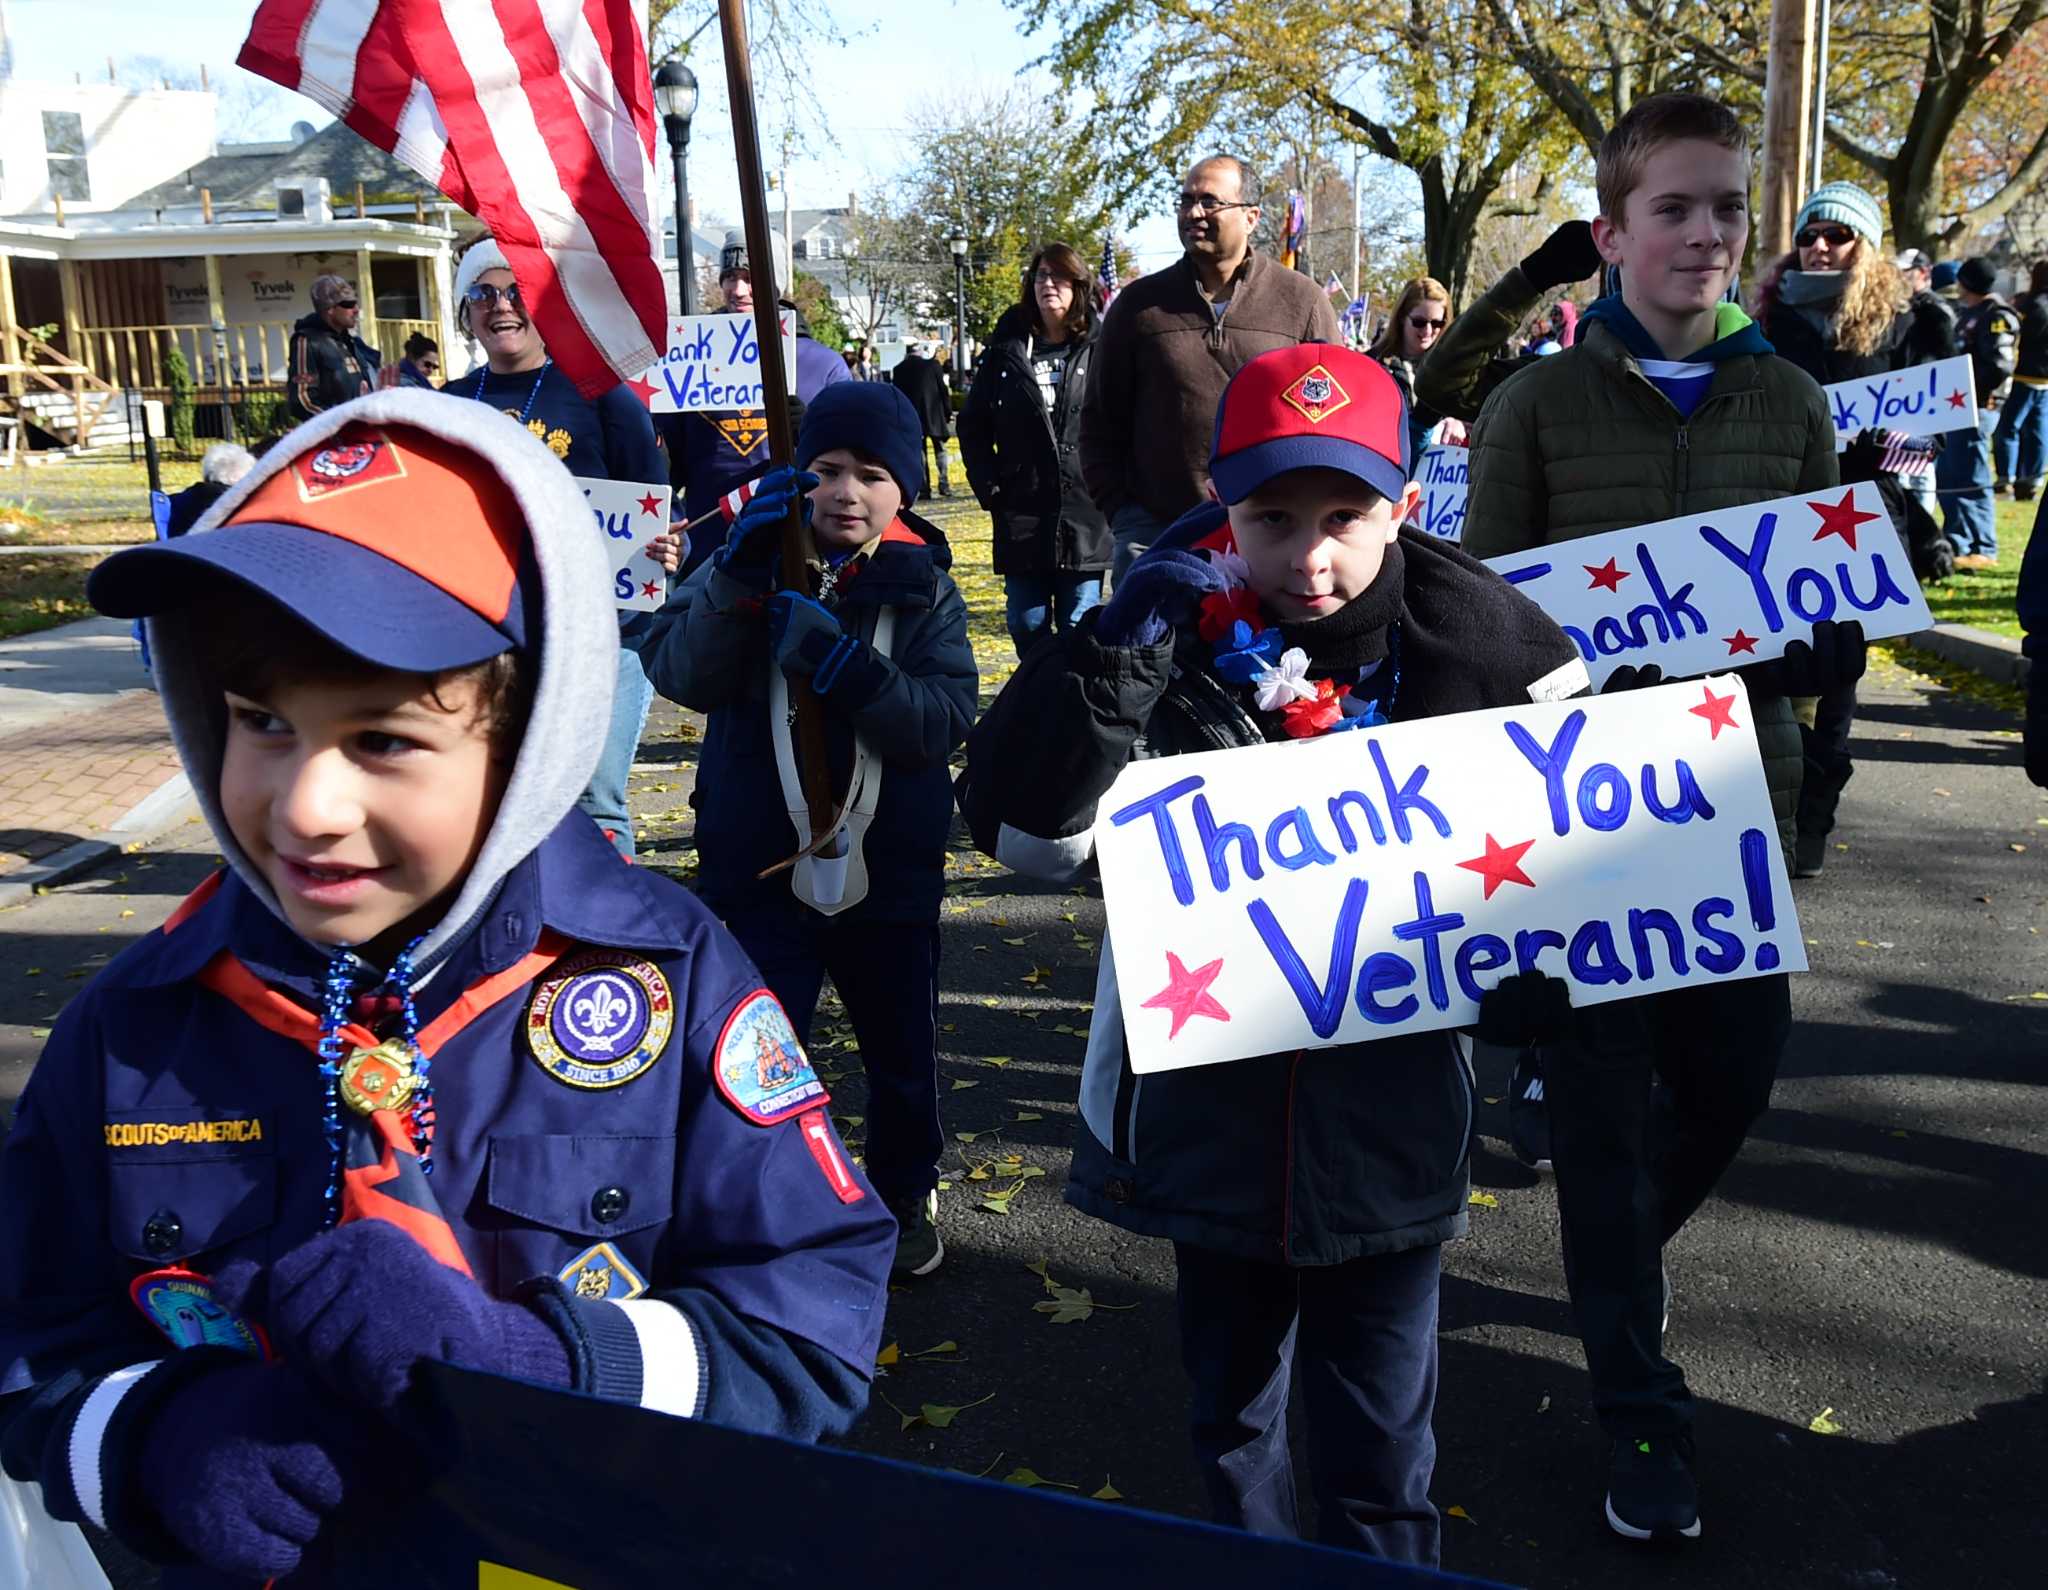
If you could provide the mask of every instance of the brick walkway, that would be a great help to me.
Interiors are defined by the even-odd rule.
[[[0,737],[0,877],[107,829],[180,770],[156,694],[141,690],[117,696],[106,705],[73,713]]]

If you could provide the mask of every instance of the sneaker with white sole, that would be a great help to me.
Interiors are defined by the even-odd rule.
[[[1630,1540],[1663,1542],[1696,1538],[1701,1534],[1691,1436],[1619,1438],[1612,1443],[1605,1515],[1610,1528]]]
[[[1544,1094],[1544,1077],[1534,1049],[1525,1048],[1518,1057],[1510,1086],[1509,1103],[1509,1144],[1516,1158],[1526,1166],[1539,1170],[1551,1169],[1551,1134]]]
[[[936,1224],[937,1196],[934,1190],[921,1196],[890,1202],[888,1207],[899,1223],[899,1240],[891,1271],[893,1277],[921,1277],[936,1271],[944,1258],[944,1248]]]

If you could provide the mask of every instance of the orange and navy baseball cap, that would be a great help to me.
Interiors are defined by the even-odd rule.
[[[1264,353],[1240,368],[1226,386],[1218,407],[1209,473],[1218,494],[1227,505],[1244,500],[1274,476],[1295,469],[1324,467],[1354,475],[1390,501],[1401,500],[1411,473],[1406,404],[1396,381],[1378,361],[1340,345],[1305,343]]]
[[[466,666],[521,646],[539,629],[526,597],[539,584],[526,563],[526,519],[509,487],[481,452],[414,427],[357,421],[311,443],[244,497],[216,527],[117,553],[90,574],[86,593],[96,609],[118,618],[152,617],[201,602],[225,579],[269,598],[341,649],[379,667],[424,674]]]

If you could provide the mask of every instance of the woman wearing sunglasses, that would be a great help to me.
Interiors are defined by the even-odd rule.
[[[1837,181],[1821,186],[1802,204],[1795,226],[1795,248],[1765,270],[1756,294],[1756,317],[1778,355],[1798,365],[1822,385],[1877,375],[1943,356],[1950,350],[1947,324],[1922,324],[1923,311],[1915,310],[1909,288],[1889,255],[1882,250],[1883,214],[1876,200],[1854,184]],[[1803,726],[1805,773],[1798,808],[1795,875],[1808,878],[1821,873],[1842,789],[1853,772],[1847,744],[1856,702],[1853,684],[1817,699],[1811,727]],[[1870,429],[1854,440],[1841,457],[1842,482],[1875,481],[1903,544],[1940,540],[1929,518],[1900,484],[1899,475],[1879,468],[1887,450],[1884,433]],[[1927,520],[1923,527],[1909,523],[1909,512]]]
[[[1403,289],[1391,317],[1377,340],[1366,351],[1392,373],[1408,404],[1410,448],[1409,467],[1412,478],[1429,433],[1443,416],[1433,410],[1416,406],[1415,372],[1442,334],[1451,317],[1449,292],[1438,280],[1426,276],[1410,280]]]

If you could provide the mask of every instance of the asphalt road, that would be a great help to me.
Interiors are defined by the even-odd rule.
[[[2048,1196],[2048,798],[2020,776],[2014,717],[1895,669],[1867,680],[1838,848],[1824,878],[1795,890],[1814,971],[1795,984],[1796,1029],[1771,1111],[1715,1198],[1674,1245],[1671,1345],[1699,1398],[1704,1536],[1680,1554],[1651,1554],[1614,1540],[1600,1519],[1601,1444],[1563,1296],[1552,1185],[1505,1154],[1505,1064],[1483,1053],[1472,1235],[1445,1252],[1438,1479],[1447,1568],[1531,1587],[1995,1587],[2039,1584],[2048,1538],[2040,1487],[2048,1466],[2048,1245],[2040,1230]],[[1198,1514],[1199,1496],[1185,1451],[1168,1248],[1077,1215],[1060,1201],[1102,905],[1093,895],[1028,888],[962,849],[945,919],[943,1103],[952,1154],[941,1210],[949,1257],[939,1274],[894,1295],[886,1340],[897,1350],[855,1444],[879,1454],[1003,1477],[1020,1470],[1091,1493],[1108,1484],[1134,1506]],[[17,1093],[47,1023],[95,964],[159,920],[210,867],[211,846],[198,827],[0,917],[0,1095]],[[690,726],[664,706],[651,724],[636,792],[651,863],[689,873]],[[828,1013],[816,1055],[854,1142],[865,1106],[858,1062]],[[924,1582],[1028,1563],[1029,1542],[993,1542],[987,1561],[905,1569]],[[1092,1315],[1055,1324],[1040,1262],[1059,1285],[1090,1292]],[[926,1406],[963,1409],[941,1428],[917,1415]],[[149,1576],[117,1562],[117,1584],[146,1585]]]

